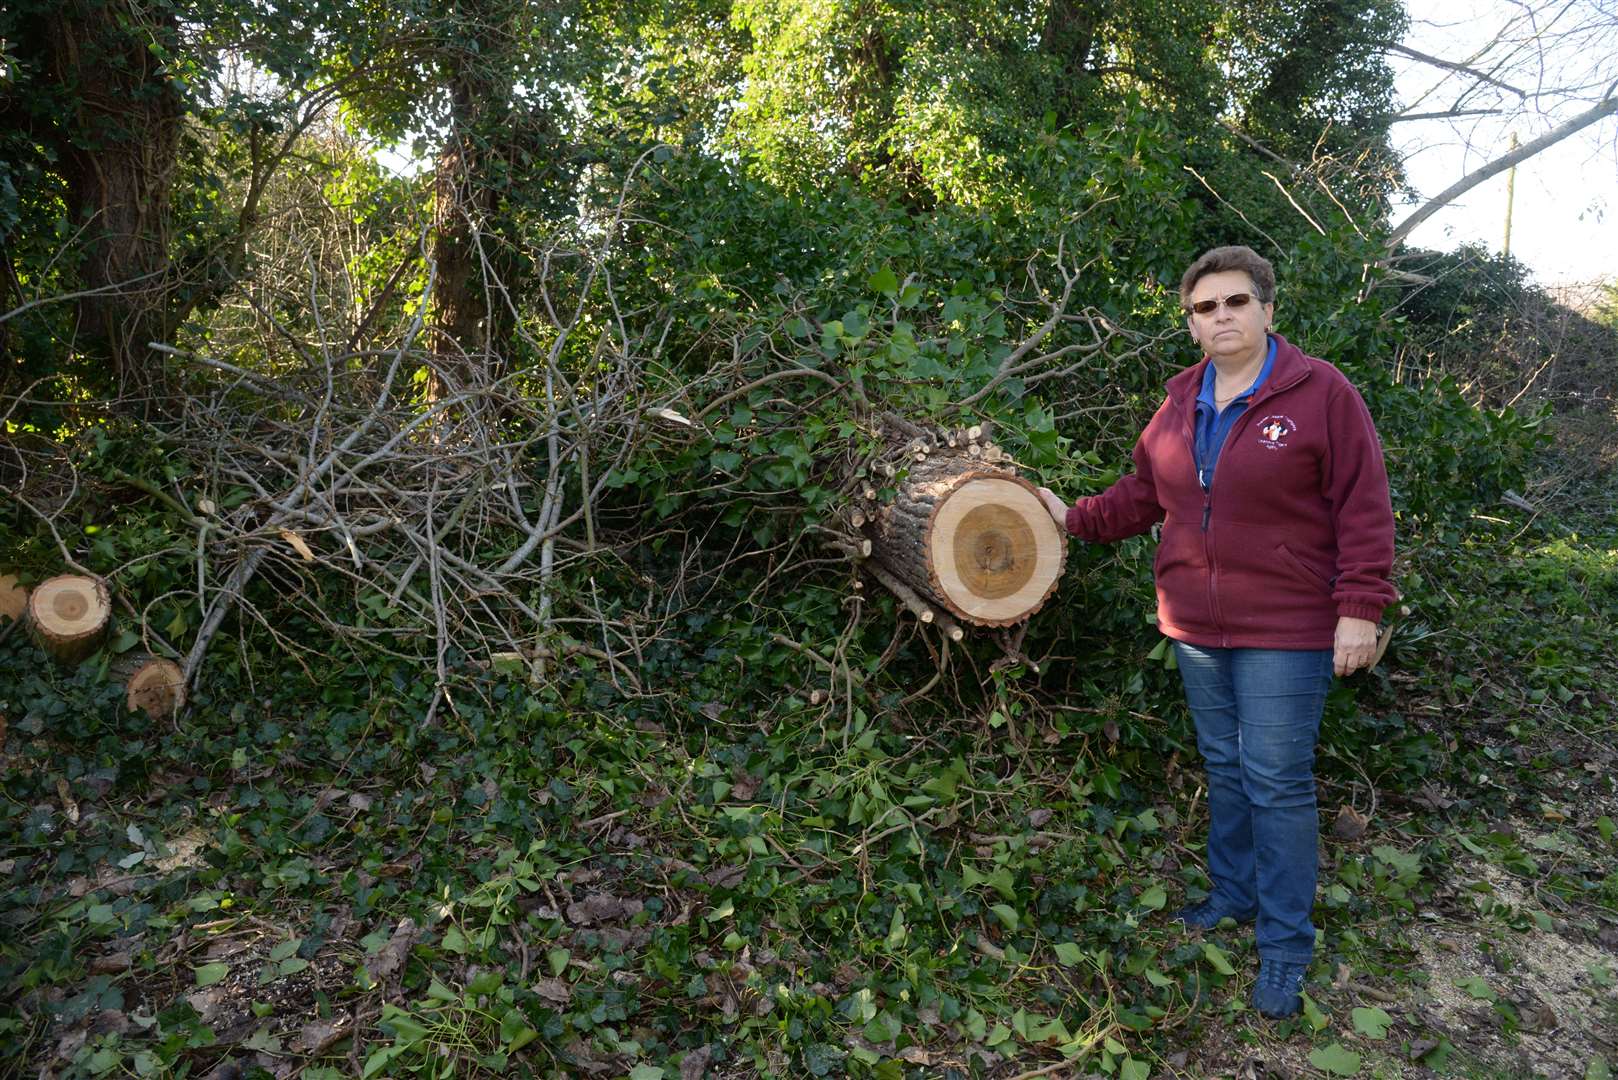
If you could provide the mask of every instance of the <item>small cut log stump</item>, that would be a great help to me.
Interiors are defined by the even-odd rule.
[[[10,620],[21,622],[25,619],[29,594],[27,589],[21,585],[15,575],[0,575],[0,623]]]
[[[113,678],[122,682],[126,689],[126,704],[130,711],[141,709],[154,719],[163,719],[174,715],[185,703],[184,676],[179,666],[170,660],[143,654],[121,657],[112,667]]]
[[[983,451],[976,455],[942,447],[919,456],[910,467],[891,502],[877,509],[869,530],[877,563],[915,592],[921,607],[934,606],[965,622],[986,627],[1005,627],[1024,621],[1037,611],[1054,591],[1065,566],[1067,540],[1041,502],[1034,485],[1016,475],[1009,463],[1000,464],[998,448],[994,448],[994,464],[985,464]],[[918,606],[896,590],[914,612]],[[954,620],[941,619],[947,631]]]
[[[61,575],[42,582],[29,597],[28,611],[34,634],[43,649],[61,664],[76,664],[92,654],[100,644],[110,623],[111,611],[110,599],[105,585],[96,579],[77,575]]]

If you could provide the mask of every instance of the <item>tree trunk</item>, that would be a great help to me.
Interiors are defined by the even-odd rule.
[[[1059,75],[1050,89],[1051,104],[1062,123],[1071,123],[1079,118],[1080,108],[1089,93],[1089,82],[1093,74],[1090,61],[1098,25],[1102,16],[1099,4],[1093,0],[1051,0],[1040,38],[1040,49],[1059,64]]]
[[[98,648],[110,623],[111,607],[107,588],[99,580],[77,575],[61,575],[41,583],[33,592],[29,600],[29,616],[33,631],[42,648],[60,663],[69,665],[81,662]]]
[[[1007,626],[1023,621],[1037,611],[1054,590],[1065,566],[1066,540],[1042,504],[1033,485],[1015,475],[1011,467],[984,462],[983,456],[999,457],[998,448],[976,456],[970,451],[981,448],[975,444],[929,452],[912,466],[892,502],[876,511],[871,528],[875,559],[928,602],[969,623],[986,626]]]
[[[434,258],[436,265],[433,295],[435,346],[442,372],[463,386],[474,377],[479,360],[487,353],[487,343],[482,332],[487,306],[483,300],[482,273],[472,229],[484,219],[481,194],[476,177],[477,158],[470,135],[458,128],[449,137],[437,159],[434,183]]]
[[[449,80],[450,131],[436,162],[434,185],[434,255],[436,270],[433,298],[435,345],[440,371],[462,386],[482,384],[502,374],[511,330],[510,305],[504,293],[516,283],[505,280],[511,269],[492,224],[499,204],[498,185],[506,174],[501,170],[510,88],[499,73],[499,36],[487,26],[476,37],[478,48],[469,56],[460,57]]]
[[[58,150],[71,220],[81,229],[79,283],[85,294],[78,301],[77,349],[107,362],[121,385],[143,387],[150,383],[148,342],[169,337],[167,309],[173,283],[170,268],[170,190],[177,159],[182,102],[151,44],[175,45],[176,27],[173,11],[125,2],[66,0],[48,24],[51,73],[76,105],[76,114],[64,120],[65,136]]]

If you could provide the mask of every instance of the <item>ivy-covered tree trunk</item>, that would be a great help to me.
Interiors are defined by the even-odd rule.
[[[170,259],[170,193],[178,152],[182,100],[160,57],[161,46],[175,42],[177,27],[173,10],[117,1],[68,0],[46,21],[45,38],[51,73],[74,112],[61,120],[56,148],[71,220],[81,232],[77,242],[81,296],[77,302],[76,349],[109,364],[121,387],[145,387],[151,382],[149,342],[168,337],[171,292],[175,288]]]
[[[1040,39],[1040,47],[1058,66],[1059,78],[1051,90],[1052,101],[1062,121],[1070,123],[1076,120],[1088,90],[1087,79],[1094,74],[1090,68],[1090,59],[1101,14],[1099,0],[1051,0]]]
[[[487,350],[483,319],[486,308],[474,228],[483,220],[487,193],[476,184],[477,156],[470,134],[457,124],[438,155],[434,180],[433,256],[436,264],[433,295],[434,324],[437,335],[434,349],[441,361],[440,371],[454,374],[461,383]],[[465,94],[457,93],[457,112],[466,107]]]
[[[455,58],[449,80],[450,130],[436,162],[434,197],[434,257],[436,264],[433,303],[440,371],[464,386],[498,376],[509,350],[511,306],[506,296],[511,268],[491,228],[498,206],[500,184],[506,179],[500,147],[507,137],[502,129],[510,91],[508,80],[500,76],[499,49],[491,34],[480,31],[474,37],[476,48]]]

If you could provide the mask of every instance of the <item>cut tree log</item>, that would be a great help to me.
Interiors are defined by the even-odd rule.
[[[178,665],[172,661],[144,654],[133,654],[119,659],[112,667],[113,677],[125,685],[127,708],[131,711],[141,709],[154,719],[163,719],[172,716],[185,705],[185,691],[183,673]]]
[[[967,455],[943,451],[911,469],[892,502],[879,510],[873,523],[874,558],[918,594],[919,599],[947,611],[963,621],[982,626],[1008,626],[1024,621],[1039,609],[1054,590],[1065,566],[1067,541],[1043,505],[1034,486],[1005,466],[991,467]]]
[[[13,574],[0,575],[0,623],[6,620],[23,621],[26,614],[29,594],[28,590],[20,584],[18,578]]]
[[[96,579],[78,575],[61,575],[42,582],[31,594],[28,611],[34,634],[43,649],[61,664],[76,664],[92,654],[100,644],[110,623],[111,607],[109,595],[104,584]]]

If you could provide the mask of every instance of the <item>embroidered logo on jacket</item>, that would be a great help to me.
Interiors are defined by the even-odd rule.
[[[1281,414],[1273,414],[1263,418],[1259,423],[1259,444],[1267,449],[1275,450],[1287,446],[1286,439],[1296,432],[1297,426],[1291,418]]]

